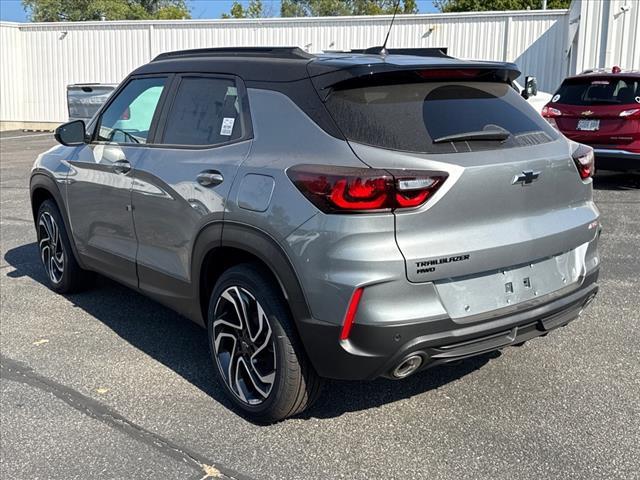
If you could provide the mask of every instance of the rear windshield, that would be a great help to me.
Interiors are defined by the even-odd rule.
[[[503,149],[550,142],[558,137],[555,131],[510,85],[501,83],[475,82],[444,83],[436,82],[380,85],[332,91],[327,101],[327,107],[348,139],[360,143],[396,150],[426,153],[449,153],[470,151]],[[499,132],[498,138],[481,134]]]
[[[581,78],[566,80],[561,86],[552,99],[553,103],[557,103],[573,105],[611,105],[640,103],[640,80],[631,78],[621,78],[617,79],[605,78],[586,78]]]

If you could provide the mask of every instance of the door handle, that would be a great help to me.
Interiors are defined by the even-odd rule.
[[[218,185],[223,182],[223,177],[221,173],[217,171],[203,171],[197,175],[196,179],[199,184],[206,187],[210,187]]]
[[[122,159],[114,162],[112,166],[114,172],[118,174],[127,174],[131,169],[131,165],[126,159]]]

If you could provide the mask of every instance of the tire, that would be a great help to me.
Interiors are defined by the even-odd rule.
[[[89,277],[88,272],[80,268],[71,248],[70,241],[58,207],[52,200],[46,200],[39,206],[36,223],[37,237],[40,256],[46,275],[46,284],[54,291],[61,294],[73,293],[86,287]]]
[[[272,277],[260,267],[252,264],[240,264],[225,271],[218,280],[211,294],[208,311],[208,332],[211,355],[218,374],[218,378],[229,398],[237,409],[248,418],[259,423],[273,423],[300,413],[311,405],[320,396],[321,380],[309,362],[293,327],[293,322],[285,299],[273,283]]]

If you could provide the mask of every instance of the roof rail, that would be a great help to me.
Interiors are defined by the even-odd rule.
[[[447,55],[448,47],[434,47],[432,48],[392,48],[386,49],[387,54],[420,56],[431,57],[452,58]],[[376,54],[381,54],[381,47],[372,47],[365,49],[352,49],[351,53]]]
[[[152,61],[186,57],[204,57],[227,56],[267,57],[272,58],[295,59],[312,59],[314,56],[304,51],[298,47],[222,47],[220,48],[208,48],[184,50],[168,52],[163,53],[155,57]]]

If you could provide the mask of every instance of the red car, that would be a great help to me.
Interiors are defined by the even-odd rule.
[[[640,71],[624,71],[617,67],[610,70],[589,70],[579,75],[566,78],[550,101],[542,110],[542,115],[555,127],[570,139],[593,147],[596,160],[596,169],[623,171],[640,170]]]

